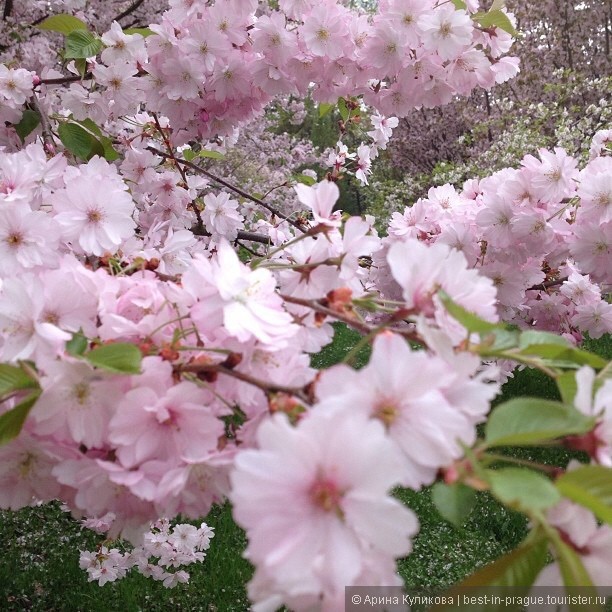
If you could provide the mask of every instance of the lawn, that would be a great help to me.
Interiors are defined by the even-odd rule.
[[[0,540],[3,550],[0,560],[0,611],[11,610],[121,612],[166,610],[243,611],[249,608],[244,586],[251,576],[251,566],[240,556],[246,545],[245,534],[233,523],[229,506],[215,507],[205,521],[216,530],[207,557],[202,565],[190,567],[191,583],[170,590],[155,582],[135,574],[117,582],[100,587],[87,581],[85,572],[78,568],[79,549],[94,549],[99,536],[83,529],[54,503],[15,512],[0,512]],[[409,587],[442,587],[452,584],[517,545],[526,533],[526,523],[522,515],[506,510],[485,493],[479,493],[478,503],[462,528],[457,529],[440,517],[433,506],[429,488],[417,493],[402,489],[395,494],[419,515],[421,530],[414,543],[413,553],[397,565],[400,573]],[[520,395],[557,398],[555,387],[545,376],[533,371],[521,371],[504,386],[501,401]],[[322,368],[344,359],[360,336],[340,326],[334,343],[313,359],[314,366]],[[512,450],[513,455],[562,466],[571,458],[569,453],[553,449]],[[612,339],[588,343],[587,348],[612,359]],[[355,366],[363,365],[368,359],[367,349],[356,355]]]

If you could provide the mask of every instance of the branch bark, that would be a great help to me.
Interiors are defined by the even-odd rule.
[[[11,15],[13,8],[13,0],[5,0],[3,12],[3,20],[6,21]]]
[[[133,13],[136,10],[144,3],[144,0],[137,0],[130,5],[130,6],[117,16],[113,18],[113,21],[117,21],[117,22]]]

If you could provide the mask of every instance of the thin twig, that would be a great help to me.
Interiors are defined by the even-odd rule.
[[[280,297],[286,302],[304,306],[322,314],[340,321],[357,330],[366,335],[372,335],[372,337],[384,329],[388,329],[393,332],[413,342],[423,345],[423,340],[419,335],[414,332],[391,327],[377,326],[371,326],[359,320],[331,309],[320,303],[320,301],[294,297],[286,294],[281,294]]]
[[[231,369],[219,364],[184,364],[176,367],[179,372],[203,373],[214,372],[220,373],[234,378],[252,385],[261,389],[268,394],[281,392],[289,394],[298,398],[308,406],[312,401],[302,387],[291,387],[261,380],[235,369]]]
[[[281,219],[285,220],[301,232],[305,232],[304,228],[299,224],[272,206],[238,187],[211,173],[198,165],[183,159],[169,155],[151,146],[146,148],[152,152],[165,158],[173,159],[183,165],[209,178],[231,190],[245,198],[263,207],[273,214]]]
[[[137,0],[121,13],[112,19],[118,22],[122,19],[128,16],[140,7],[144,2],[144,0]]]
[[[560,285],[567,281],[569,277],[564,277],[554,280],[546,281],[540,284],[527,288],[526,291],[544,291],[548,288]]]
[[[36,93],[33,93],[32,97],[29,103],[33,110],[39,115],[43,141],[46,152],[52,155],[54,155],[56,151],[55,143],[51,128],[47,115],[41,107]]]
[[[73,75],[62,77],[42,79],[39,80],[39,84],[50,85],[58,85],[85,80],[93,78],[92,77],[91,73],[87,73],[83,76],[79,75]]]
[[[152,113],[152,114],[156,127],[160,134],[168,150],[169,154],[164,157],[171,158],[182,177],[186,189],[188,185],[187,177],[184,170],[175,156],[173,150],[172,146],[168,138],[160,124],[156,113]],[[193,200],[189,205],[195,213],[197,221],[197,226],[202,230],[206,229],[205,228],[199,208]]]

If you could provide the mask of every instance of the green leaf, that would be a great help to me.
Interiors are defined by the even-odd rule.
[[[212,150],[203,149],[199,151],[197,155],[198,157],[216,159],[224,159],[226,155],[218,151]]]
[[[533,345],[548,344],[546,345],[557,344],[566,347],[571,347],[572,345],[566,339],[559,335],[549,332],[528,330],[530,331],[525,331],[520,334],[518,347],[521,349],[527,348]]]
[[[320,103],[319,106],[319,117],[321,118],[325,116],[330,113],[335,106],[335,104],[327,103]]]
[[[113,343],[100,346],[85,354],[84,358],[89,361],[92,365],[115,373],[134,374],[140,373],[141,367],[142,354],[138,348],[134,345],[129,343]]]
[[[20,122],[14,125],[15,130],[23,143],[28,135],[40,124],[40,116],[34,111],[28,109],[23,112]]]
[[[470,312],[460,305],[452,300],[448,294],[442,290],[439,290],[438,295],[449,314],[465,327],[468,331],[472,332],[485,333],[500,329],[505,329],[505,326],[489,322]]]
[[[563,402],[568,405],[573,405],[575,396],[577,391],[577,385],[574,371],[570,371],[568,372],[564,372],[557,376],[555,380],[557,385]]]
[[[114,148],[111,139],[107,137],[98,125],[94,121],[89,118],[87,118],[81,121],[72,120],[83,127],[98,139],[104,151],[104,156],[107,161],[114,161],[119,158],[119,153]]]
[[[316,183],[316,179],[312,178],[312,177],[305,174],[298,174],[293,176],[294,179],[299,183],[306,184],[304,185],[311,186]]]
[[[561,495],[549,479],[542,475],[529,469],[511,467],[497,470],[486,470],[486,477],[491,486],[491,492],[505,505],[521,512],[540,511],[551,507],[561,500]]]
[[[515,37],[518,36],[518,33],[512,24],[507,14],[500,10],[492,10],[484,14],[478,14],[473,16],[473,19],[479,23],[484,28],[496,27],[505,31]]]
[[[80,331],[73,334],[72,339],[66,343],[66,350],[70,355],[77,356],[82,356],[87,349],[89,343],[87,337]]]
[[[149,28],[128,28],[123,30],[124,35],[130,35],[139,34],[145,38],[154,34],[156,34]]]
[[[476,500],[476,494],[474,490],[467,486],[461,483],[455,483],[451,485],[447,485],[441,482],[437,482],[432,489],[432,499],[438,511],[442,517],[457,527],[461,527],[471,512]]]
[[[67,35],[78,30],[85,30],[89,29],[86,23],[70,14],[57,14],[49,17],[36,26],[42,30],[58,32]]]
[[[18,436],[29,413],[40,395],[41,391],[37,390],[30,394],[15,407],[0,416],[0,445],[6,444],[13,439]]]
[[[485,441],[490,446],[516,446],[534,445],[544,441],[554,439],[562,436],[586,433],[592,430],[595,425],[595,419],[587,416],[577,410],[572,406],[549,400],[523,397],[513,399],[501,404],[494,409],[486,425],[485,434]]]
[[[347,106],[346,101],[343,97],[339,98],[337,106],[340,114],[343,121],[347,121],[350,115],[350,112]]]
[[[590,510],[601,520],[608,523],[612,523],[612,469],[595,465],[589,465],[567,472],[556,480],[557,489],[566,497]]]
[[[466,10],[467,6],[464,0],[452,0],[453,5],[454,5],[457,10]]]
[[[7,364],[0,364],[0,396],[1,396],[21,390],[30,389],[36,389],[40,386],[37,381],[26,373],[21,367]]]
[[[518,343],[520,332],[515,329],[509,329],[502,328],[494,330],[482,338],[481,343],[477,348],[480,355],[495,355],[502,351],[508,350],[516,347]]]
[[[105,152],[102,143],[86,129],[74,122],[70,121],[59,125],[58,131],[59,137],[66,149],[79,159],[87,161],[95,155],[104,156]]]
[[[86,30],[74,30],[66,37],[65,52],[64,57],[68,59],[87,58],[96,56],[101,50],[103,45],[99,38],[94,34]]]
[[[488,11],[497,11],[501,10],[506,7],[505,6],[505,0],[494,0],[491,7]]]
[[[514,608],[507,606],[506,597],[526,596],[547,561],[547,541],[543,538],[539,538],[510,552],[476,572],[460,583],[441,595],[454,603],[431,607],[430,612],[442,610],[450,608],[454,610],[461,609],[473,612],[507,612]],[[490,587],[495,587],[495,595],[499,597],[499,604],[492,603]],[[464,595],[468,595],[471,600],[465,600]],[[471,598],[482,596],[480,600]],[[485,595],[490,595],[485,600]]]
[[[577,368],[583,365],[589,365],[594,368],[599,369],[607,366],[607,361],[599,356],[584,350],[555,343],[553,344],[547,343],[545,344],[532,344],[521,349],[517,354],[521,355],[541,357],[546,363],[559,364],[563,367],[573,367]]]
[[[86,59],[82,58],[79,58],[75,60],[75,67],[78,71],[82,78],[83,77],[84,77],[87,71],[87,63]]]

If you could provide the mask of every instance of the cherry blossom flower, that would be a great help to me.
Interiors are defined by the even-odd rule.
[[[54,211],[54,219],[62,227],[62,236],[64,240],[80,247],[84,253],[102,256],[106,250],[112,253],[133,233],[135,225],[132,216],[134,209],[134,202],[126,190],[125,183],[118,181],[115,169],[106,163],[105,175],[99,175],[94,172],[89,175],[77,175],[70,180],[64,189],[56,191],[50,198]]]
[[[418,21],[418,26],[423,33],[423,43],[427,49],[437,52],[442,59],[450,59],[470,44],[473,27],[472,21],[467,13],[462,10],[457,10],[451,3],[442,7],[430,13],[423,14]]]
[[[408,553],[411,546],[410,540],[417,530],[417,521],[412,512],[388,495],[389,489],[401,480],[403,462],[395,448],[385,435],[381,425],[358,414],[346,419],[343,413],[324,410],[316,409],[296,427],[291,427],[284,414],[275,415],[260,426],[257,434],[258,448],[239,453],[231,476],[234,517],[247,531],[249,542],[246,555],[258,568],[248,591],[256,604],[276,596],[281,601],[299,596],[303,606],[343,595],[345,587],[360,582],[369,584],[368,560],[373,553],[389,559]]]
[[[294,188],[300,201],[311,209],[315,225],[322,225],[330,227],[339,227],[341,223],[339,211],[333,212],[333,209],[339,197],[340,193],[336,184],[330,181],[323,181],[313,186],[309,186],[301,184],[297,184]]]

